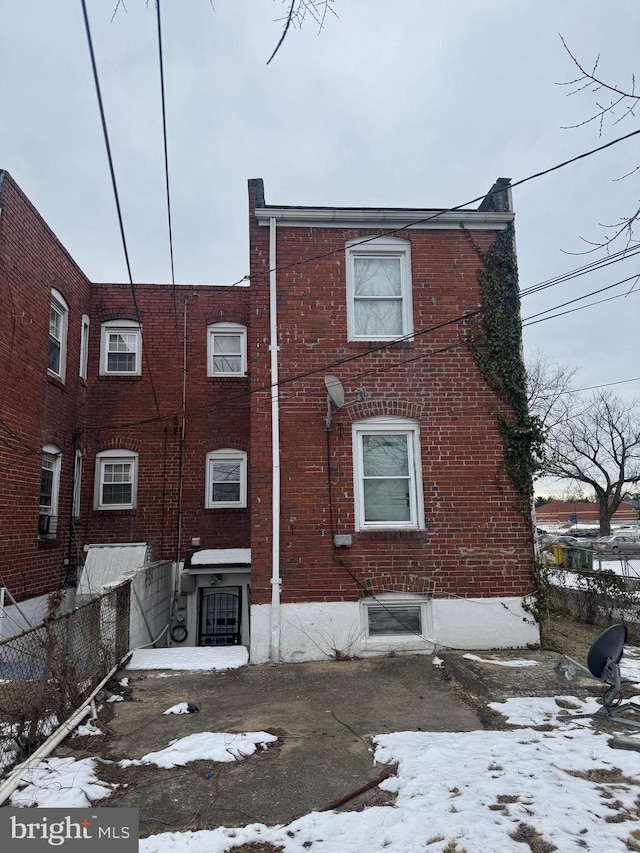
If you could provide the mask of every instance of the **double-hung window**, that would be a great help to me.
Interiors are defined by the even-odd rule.
[[[354,455],[354,487],[357,530],[399,528],[418,529],[424,527],[424,518],[419,439],[419,427],[416,421],[387,417],[377,417],[355,423],[353,427]]]
[[[41,466],[41,474],[39,508],[39,521],[38,532],[42,535],[52,535],[56,533],[57,527],[59,488],[60,483],[61,453],[59,448],[53,445],[44,445]]]
[[[136,321],[120,320],[102,323],[101,349],[101,362],[100,371],[101,375],[127,375],[136,376],[141,374],[141,363],[142,343],[140,326]]]
[[[66,302],[60,293],[54,289],[51,293],[49,327],[48,373],[64,382],[65,377],[68,318],[69,309]]]
[[[351,241],[346,247],[347,302],[348,334],[350,340],[391,340],[408,335],[413,331],[411,288],[411,267],[410,242],[396,238],[377,238],[366,242]]]
[[[247,456],[245,452],[229,449],[220,449],[207,454],[206,492],[205,507],[210,508],[242,508],[247,506]]]
[[[120,449],[101,451],[96,458],[96,482],[94,507],[100,510],[110,510],[132,509],[136,507],[137,487],[138,454],[134,452]]]
[[[219,323],[208,326],[208,376],[244,376],[246,372],[246,327],[235,323]]]
[[[88,373],[88,350],[89,340],[90,318],[86,314],[82,316],[81,335],[79,374],[80,378],[86,380]]]

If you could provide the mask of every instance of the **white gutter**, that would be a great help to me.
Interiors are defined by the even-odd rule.
[[[288,227],[373,228],[406,228],[420,230],[458,229],[461,225],[474,230],[502,230],[514,221],[514,213],[471,210],[461,210],[455,211],[431,209],[314,208],[278,207],[256,208],[255,213],[259,226],[268,226],[274,218]]]
[[[269,253],[270,347],[271,385],[271,418],[272,452],[272,573],[271,581],[272,589],[271,611],[270,658],[272,663],[280,663],[280,588],[281,584],[280,571],[280,451],[279,418],[278,357],[277,303],[276,248],[276,217],[271,217],[269,221],[270,232]]]
[[[103,687],[132,653],[128,652],[110,671],[95,688],[90,695],[68,720],[59,727],[28,759],[13,770],[9,776],[0,786],[0,806],[6,801],[20,783],[25,773],[33,769],[56,748],[91,711],[94,698]]]

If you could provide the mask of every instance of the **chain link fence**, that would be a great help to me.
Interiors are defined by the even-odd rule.
[[[579,569],[563,567],[547,567],[549,603],[555,608],[568,611],[582,621],[599,626],[607,626],[615,622],[625,622],[633,636],[640,640],[640,558],[621,555],[607,560],[594,560],[592,569]]]
[[[50,596],[47,614],[41,625],[0,643],[0,776],[16,763],[25,759],[86,700],[98,684],[129,650],[130,580],[68,613],[57,615],[63,593],[54,593]]]

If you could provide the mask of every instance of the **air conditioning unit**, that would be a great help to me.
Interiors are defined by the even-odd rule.
[[[38,535],[47,535],[51,536],[56,535],[58,523],[58,517],[46,514],[39,514],[38,529]]]

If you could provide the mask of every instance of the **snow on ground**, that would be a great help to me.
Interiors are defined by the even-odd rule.
[[[514,659],[508,660],[486,659],[470,653],[465,653],[462,657],[478,662],[486,663],[506,667],[522,667],[537,666],[539,662],[528,659]]]
[[[96,759],[81,759],[51,757],[41,762],[37,767],[26,772],[22,779],[23,787],[12,794],[10,801],[13,807],[74,808],[84,808],[110,795],[113,787],[109,784],[98,780],[95,773]]]
[[[262,824],[194,832],[162,833],[140,840],[139,853],[225,853],[246,842],[268,842],[288,853],[351,853],[383,851],[387,853],[443,853],[448,850],[484,853],[527,849],[526,835],[545,849],[543,841],[553,843],[559,851],[577,850],[616,853],[639,848],[631,833],[639,829],[640,756],[637,752],[611,749],[608,735],[595,731],[590,719],[560,722],[556,716],[561,709],[594,711],[598,703],[568,696],[555,698],[516,698],[492,705],[514,728],[506,731],[442,732],[396,732],[375,737],[375,764],[398,763],[397,773],[379,786],[397,795],[395,806],[369,807],[360,812],[313,812],[286,825],[268,827]],[[109,795],[109,787],[95,780],[95,760],[49,759],[28,777],[29,787],[13,795],[11,805],[81,806]],[[175,741],[161,753],[172,762],[159,766],[174,766],[198,758],[229,756],[230,737],[247,738],[250,750],[271,741],[266,733],[237,736],[205,732]],[[372,767],[372,777],[381,768]]]
[[[231,762],[253,754],[259,745],[265,750],[268,744],[277,741],[277,736],[262,731],[238,734],[205,732],[196,733],[170,742],[169,746],[159,751],[146,754],[139,760],[126,759],[119,762],[121,768],[135,765],[154,764],[161,768],[171,768],[184,765],[192,761],[201,760],[209,760],[217,762]]]
[[[186,647],[162,649],[139,649],[134,651],[126,668],[130,670],[161,670],[165,669],[187,671],[203,670],[207,671],[233,669],[245,666],[248,662],[248,650],[243,646],[229,646],[227,647]]]

